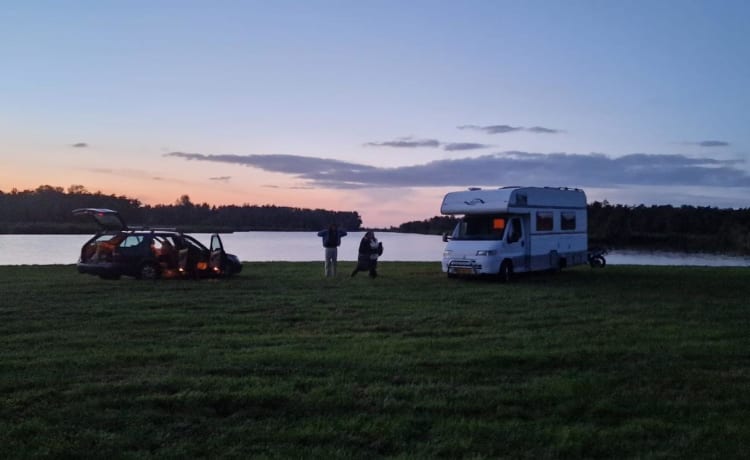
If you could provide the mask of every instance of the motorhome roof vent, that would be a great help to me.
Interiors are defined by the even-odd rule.
[[[481,190],[481,187],[469,187],[468,190],[470,191],[474,191]]]
[[[546,186],[545,189],[561,190],[566,191],[581,191],[580,189],[572,187],[561,186],[559,187],[554,187]]]

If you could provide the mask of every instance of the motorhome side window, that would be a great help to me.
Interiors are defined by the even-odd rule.
[[[561,230],[576,230],[576,216],[575,212],[561,212]]]
[[[553,213],[550,211],[537,211],[536,216],[536,231],[553,231]]]

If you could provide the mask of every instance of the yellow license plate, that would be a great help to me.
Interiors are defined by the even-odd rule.
[[[474,270],[470,268],[458,268],[454,269],[454,271],[456,274],[468,275],[474,274]]]

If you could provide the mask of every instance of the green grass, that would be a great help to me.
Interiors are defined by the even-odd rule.
[[[324,279],[322,263],[251,263],[239,277],[226,280],[140,282],[129,279],[109,281],[77,274],[73,266],[0,267],[0,458],[251,458],[697,458],[742,458],[750,451],[750,268],[609,267],[599,270],[582,268],[522,277],[508,285],[485,280],[448,280],[434,263],[381,263],[381,278],[347,277],[352,264],[341,263],[339,279]]]

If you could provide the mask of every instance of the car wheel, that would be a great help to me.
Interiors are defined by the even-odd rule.
[[[510,282],[513,275],[513,270],[512,263],[507,260],[502,262],[498,273],[498,277],[501,282]]]
[[[139,268],[139,273],[138,279],[149,280],[155,280],[160,277],[160,273],[159,269],[155,264],[151,263],[145,263]]]

